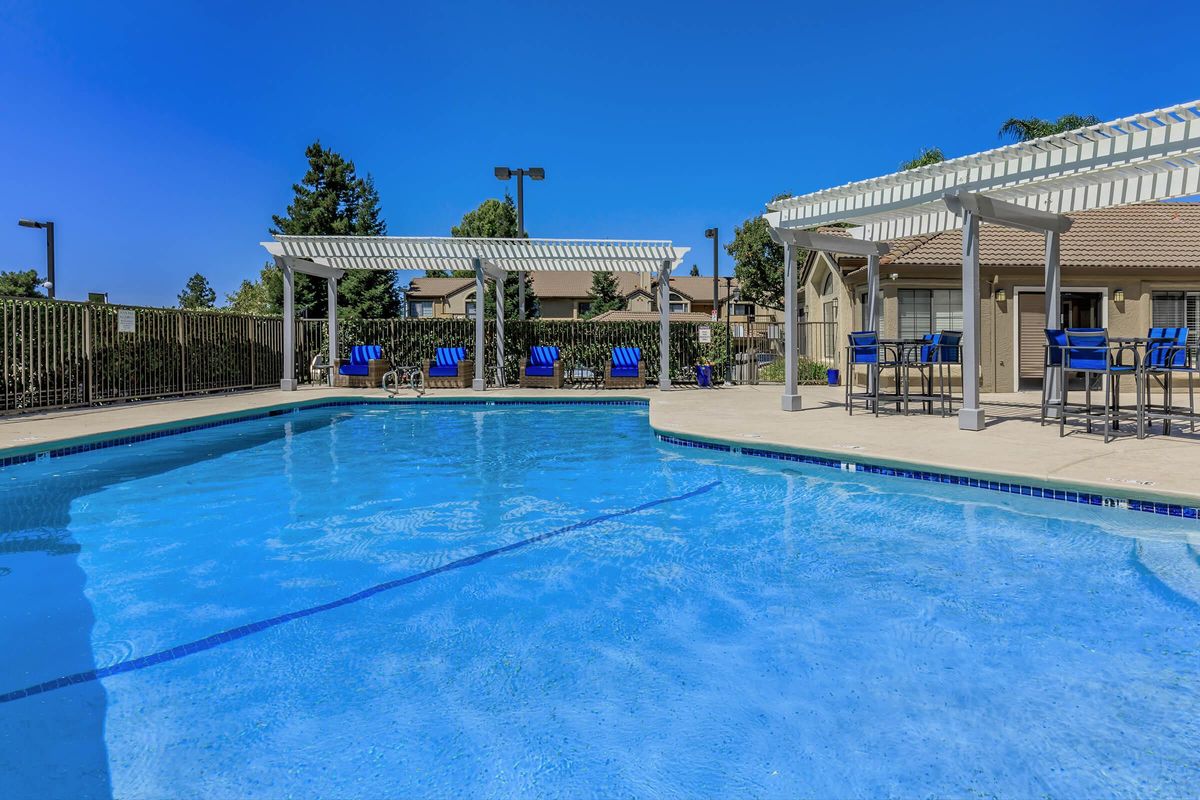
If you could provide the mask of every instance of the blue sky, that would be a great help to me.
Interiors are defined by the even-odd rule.
[[[1194,99],[1199,92],[1194,56],[1171,43],[1200,20],[1195,3],[1157,4],[1152,14],[1132,13],[1128,2],[855,4],[563,3],[56,3],[0,2],[0,269],[43,267],[41,232],[16,227],[19,216],[54,219],[58,229],[58,295],[70,299],[105,290],[118,302],[169,305],[192,272],[205,273],[222,296],[259,270],[271,214],[283,211],[304,168],[303,148],[317,137],[375,176],[391,234],[446,235],[464,212],[505,189],[491,174],[496,164],[545,166],[548,179],[526,187],[526,226],[533,236],[671,239],[694,249],[688,260],[711,270],[711,247],[702,230],[716,224],[727,242],[733,227],[780,191],[803,192],[892,171],[925,144],[959,155],[996,146],[996,129],[1006,117],[1090,112],[1106,119]]]

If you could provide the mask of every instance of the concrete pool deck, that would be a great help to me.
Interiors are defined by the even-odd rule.
[[[974,433],[958,431],[956,417],[856,413],[851,417],[841,408],[842,389],[802,386],[803,411],[788,413],[780,410],[781,386],[763,385],[712,390],[552,390],[512,388],[479,393],[468,390],[431,390],[427,399],[599,399],[644,398],[650,400],[650,424],[660,433],[754,447],[783,449],[851,461],[906,467],[1086,491],[1098,494],[1200,505],[1200,434],[1156,435],[1140,441],[1127,434],[1105,445],[1098,434],[1087,434],[1080,425],[1068,425],[1069,436],[1059,438],[1056,426],[1039,426],[1037,393],[986,395],[987,429]],[[293,393],[267,390],[0,417],[0,458],[72,444],[124,436],[293,405],[340,399],[386,399],[383,391],[306,387]]]

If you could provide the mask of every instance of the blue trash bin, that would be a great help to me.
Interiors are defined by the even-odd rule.
[[[839,369],[827,369],[827,382],[828,386],[835,386],[839,385],[840,375]]]
[[[713,367],[710,365],[696,365],[697,384],[701,387],[712,387],[712,373]]]

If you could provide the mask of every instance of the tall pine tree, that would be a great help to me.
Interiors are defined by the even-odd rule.
[[[626,299],[620,292],[616,278],[611,271],[597,271],[592,273],[592,283],[589,292],[590,301],[588,310],[583,319],[590,319],[602,313],[612,310],[624,310],[626,306]]]
[[[381,215],[378,193],[370,176],[358,178],[353,163],[332,150],[325,148],[317,141],[307,148],[308,169],[301,182],[293,186],[294,196],[285,216],[274,215],[272,234],[299,235],[385,235],[387,227]],[[385,318],[398,316],[401,305],[394,272],[387,270],[353,270],[339,282],[339,312],[362,318]],[[327,294],[324,280],[301,274],[296,274],[295,301],[298,315],[323,318],[327,313]],[[282,306],[282,284],[269,284],[272,305]]]

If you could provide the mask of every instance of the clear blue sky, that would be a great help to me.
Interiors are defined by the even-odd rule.
[[[204,273],[222,295],[259,270],[271,214],[283,211],[304,168],[303,149],[317,137],[375,176],[391,234],[445,235],[464,212],[505,189],[492,175],[493,165],[542,165],[548,180],[527,186],[526,223],[532,236],[668,238],[694,249],[688,261],[712,268],[704,227],[718,225],[726,242],[733,228],[780,191],[803,192],[892,171],[925,144],[958,156],[997,145],[996,130],[1006,117],[1091,112],[1106,119],[1197,98],[1195,55],[1179,45],[1200,21],[1196,3],[1161,3],[1142,7],[1105,0],[1083,3],[622,3],[173,3],[33,3],[0,1],[0,269],[43,267],[41,233],[16,227],[18,216],[49,218],[57,222],[59,297],[83,298],[88,290],[110,292],[113,301],[169,305],[192,272]]]

